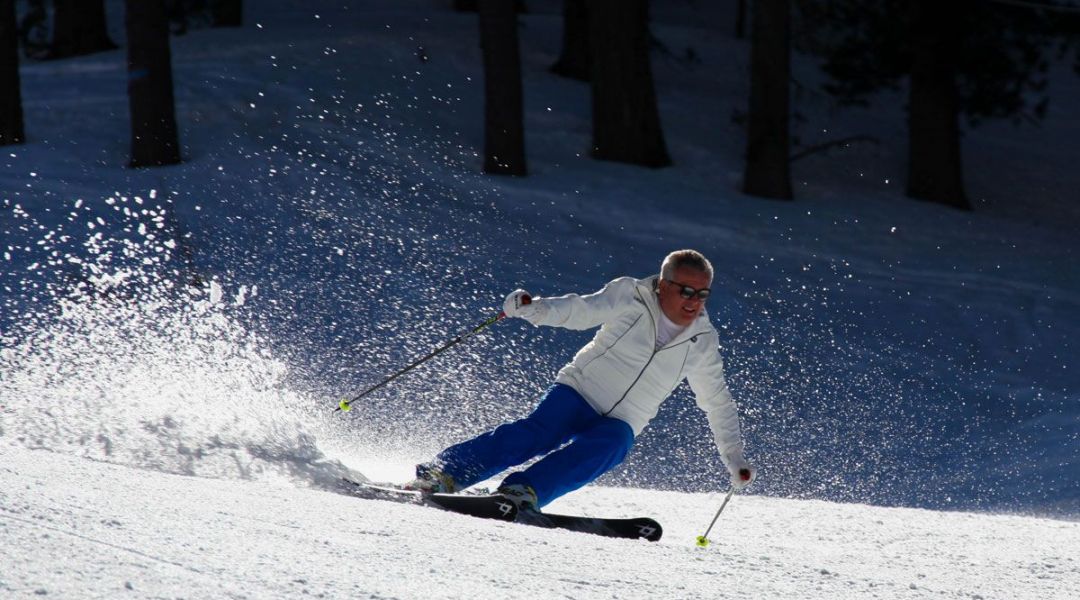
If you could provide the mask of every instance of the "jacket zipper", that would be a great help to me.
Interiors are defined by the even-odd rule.
[[[640,319],[640,315],[617,339],[604,349],[602,353],[589,361],[580,368],[580,372],[584,373],[585,369],[597,360],[604,356],[628,334]]]
[[[656,343],[656,320],[649,308],[648,302],[642,299],[646,311],[649,315],[652,323],[653,341],[653,345],[654,349],[649,358],[635,379],[616,403],[602,415],[606,417],[622,402],[640,379],[648,367],[659,350],[655,349]],[[640,298],[640,292],[637,292],[639,296]]]
[[[606,418],[626,397],[639,380],[655,356],[659,351],[655,349],[635,379],[627,389],[619,400],[607,411],[603,414]]]
[[[646,312],[648,313],[653,324],[654,342],[653,344],[654,348],[649,358],[635,379],[616,403],[602,415],[607,417],[626,397],[640,379],[651,363],[656,354],[665,350],[677,347],[690,341],[697,336],[707,332],[697,333],[680,343],[669,347],[659,349],[655,349],[656,341],[656,323],[651,311],[646,302]]]

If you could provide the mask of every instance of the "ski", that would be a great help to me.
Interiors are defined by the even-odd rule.
[[[543,513],[533,510],[519,511],[511,500],[496,494],[475,495],[471,494],[425,494],[418,491],[406,490],[392,486],[358,482],[344,478],[347,493],[364,499],[385,500],[433,507],[470,516],[513,522],[531,526],[565,530],[608,537],[657,541],[661,538],[663,532],[660,523],[650,518],[600,518]]]
[[[488,495],[444,494],[443,493],[427,494],[411,490],[405,490],[391,486],[358,482],[343,478],[347,485],[346,491],[351,495],[366,499],[383,500],[434,507],[470,516],[508,521],[514,521],[518,513],[517,508],[512,502],[502,496]]]
[[[549,528],[555,528],[616,538],[643,539],[650,541],[658,541],[663,533],[661,525],[656,521],[650,518],[626,518],[620,519],[587,517],[544,513],[531,510],[523,510],[518,513],[516,522],[528,525]]]

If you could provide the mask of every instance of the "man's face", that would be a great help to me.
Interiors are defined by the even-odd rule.
[[[684,298],[681,291],[685,285],[696,290],[708,288],[712,283],[707,273],[696,269],[683,267],[675,270],[671,281],[661,278],[659,285],[659,304],[665,315],[673,322],[679,325],[686,326],[693,322],[701,312],[705,302],[699,295],[695,294],[690,298]]]

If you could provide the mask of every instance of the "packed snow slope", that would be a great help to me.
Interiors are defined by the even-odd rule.
[[[0,453],[0,596],[20,598],[479,598],[508,595],[535,598],[851,598],[1063,599],[1080,597],[1080,524],[1065,521],[741,496],[734,499],[711,534],[712,544],[703,550],[694,544],[719,500],[718,495],[594,487],[571,496],[552,508],[592,514],[654,514],[666,524],[665,538],[657,543],[621,540],[481,520],[426,508],[352,498],[315,488],[177,476],[47,452],[5,447]]]
[[[746,42],[732,38],[727,6],[688,2],[658,3],[654,16],[656,89],[674,167],[653,171],[590,159],[589,88],[548,74],[562,35],[559,3],[535,1],[521,18],[530,176],[515,180],[479,174],[483,79],[474,17],[429,1],[268,1],[247,3],[247,24],[238,30],[194,30],[171,39],[184,164],[166,168],[129,170],[124,50],[20,67],[29,142],[0,152],[0,446],[4,454],[3,507],[41,507],[4,525],[17,532],[20,573],[41,573],[55,589],[64,583],[52,554],[22,552],[63,533],[27,529],[53,506],[73,512],[69,531],[135,548],[126,554],[212,586],[233,558],[264,572],[311,559],[308,550],[276,548],[196,564],[193,557],[259,543],[260,522],[276,535],[296,523],[299,548],[359,544],[336,516],[344,505],[388,535],[415,513],[416,528],[400,530],[410,541],[373,563],[391,574],[390,556],[435,553],[438,516],[286,487],[326,489],[339,475],[388,467],[378,479],[402,480],[416,460],[527,411],[589,334],[505,322],[366,399],[349,414],[331,412],[340,397],[358,392],[498,310],[504,294],[520,286],[542,295],[592,291],[619,275],[650,276],[669,250],[694,246],[711,257],[718,271],[708,311],[722,333],[722,351],[759,481],[732,507],[729,554],[692,555],[683,545],[705,523],[726,480],[705,422],[683,386],[638,441],[629,459],[599,483],[621,491],[583,491],[570,507],[602,513],[646,512],[664,520],[674,545],[642,549],[620,564],[606,542],[452,520],[461,534],[439,538],[456,560],[464,537],[491,542],[492,569],[521,570],[520,539],[574,547],[588,574],[548,577],[554,558],[531,572],[544,591],[610,577],[611,585],[630,585],[653,560],[692,564],[723,593],[739,593],[743,570],[765,569],[761,586],[823,586],[819,596],[870,581],[917,587],[890,565],[924,544],[952,544],[957,528],[1030,556],[1029,572],[1075,573],[1019,530],[1076,532],[1056,522],[781,502],[781,498],[1074,518],[1080,515],[1080,382],[1074,343],[1080,336],[1078,260],[1077,79],[1062,67],[1051,82],[1052,101],[1043,127],[989,124],[964,135],[967,182],[977,210],[967,214],[903,198],[903,94],[883,95],[866,109],[841,110],[811,89],[820,76],[813,62],[798,57],[797,130],[803,145],[863,133],[881,142],[818,154],[795,162],[796,203],[771,202],[739,195],[748,58]],[[971,575],[942,584],[963,595],[1015,566],[982,572],[979,558],[956,548],[950,564]],[[158,539],[98,536],[106,500],[117,502],[124,527],[154,527]],[[803,545],[784,551],[786,531],[870,522],[852,535],[804,532]],[[472,577],[482,554],[470,545],[462,573],[440,568],[429,579]],[[811,564],[819,536],[839,553],[835,569]],[[408,568],[386,585],[422,585],[429,570]],[[109,2],[110,30],[122,42],[122,2]],[[113,562],[86,555],[80,575],[112,570]],[[168,507],[138,523],[144,497]],[[240,531],[225,549],[195,540]],[[796,562],[770,571],[774,550]],[[229,572],[239,590],[259,575]],[[663,570],[663,585],[682,579],[675,567]],[[222,517],[222,532],[200,525]]]

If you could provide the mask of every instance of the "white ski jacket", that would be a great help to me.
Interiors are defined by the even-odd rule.
[[[658,275],[644,279],[623,277],[610,282],[599,292],[582,296],[576,294],[532,300],[537,310],[526,319],[534,324],[584,330],[601,326],[592,341],[581,349],[570,363],[560,370],[556,381],[571,386],[599,413],[622,420],[630,425],[636,437],[657,413],[660,405],[684,379],[688,380],[699,407],[705,412],[723,462],[730,467],[732,460],[743,462],[743,447],[737,410],[726,384],[719,348],[719,336],[704,310],[684,331],[656,350],[657,323],[661,313],[657,291]]]

